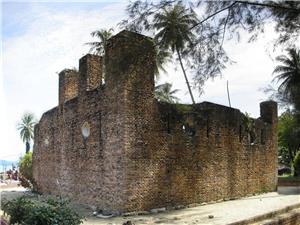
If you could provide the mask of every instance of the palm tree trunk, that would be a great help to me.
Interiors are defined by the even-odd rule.
[[[102,84],[104,84],[106,79],[105,74],[106,76],[105,72],[105,68],[106,70],[105,65],[105,52],[104,55],[102,57]]]
[[[195,104],[195,102],[191,89],[186,73],[184,68],[183,65],[180,53],[178,49],[176,47],[176,50],[180,63],[185,79],[186,83],[188,87],[189,92],[192,100],[192,103]]]
[[[227,79],[227,94],[229,105],[230,109],[231,107],[231,103],[229,91],[229,83]]]
[[[29,152],[30,148],[30,144],[27,140],[26,142],[26,154]]]

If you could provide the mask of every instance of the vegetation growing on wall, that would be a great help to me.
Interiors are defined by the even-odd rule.
[[[254,119],[250,117],[250,114],[246,112],[245,115],[244,120],[243,120],[246,133],[248,134],[249,143],[252,144],[254,143],[256,138],[255,127]]]

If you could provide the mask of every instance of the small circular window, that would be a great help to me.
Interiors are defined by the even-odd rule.
[[[84,122],[81,128],[81,131],[84,138],[88,138],[90,134],[90,126],[88,122]]]

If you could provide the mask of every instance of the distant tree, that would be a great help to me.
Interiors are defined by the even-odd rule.
[[[173,95],[175,94],[179,91],[178,89],[172,90],[172,84],[168,83],[164,83],[164,84],[159,85],[155,87],[155,98],[162,102],[173,103],[175,103],[179,101],[179,98]]]
[[[34,126],[36,123],[34,115],[31,113],[25,113],[22,117],[21,122],[19,123],[17,128],[20,132],[20,136],[23,142],[25,143],[26,147],[26,153],[28,153],[30,149],[30,143],[32,139],[33,141],[34,135]]]
[[[292,160],[288,149],[285,147],[281,145],[278,145],[278,162],[287,166],[291,167],[292,165]]]
[[[284,99],[288,101],[293,105],[296,110],[300,110],[300,51],[296,49],[292,48],[294,49],[287,49],[288,55],[283,55],[276,57],[276,60],[282,64],[278,65],[275,69],[273,73],[273,74],[277,74],[275,78],[274,79],[281,83],[278,88],[278,93],[282,95]]]
[[[279,156],[281,156],[282,163],[288,164],[292,163],[296,154],[300,147],[300,128],[297,123],[294,115],[290,111],[286,111],[279,117],[278,128],[278,138],[279,152]]]

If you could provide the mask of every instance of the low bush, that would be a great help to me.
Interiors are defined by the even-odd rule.
[[[297,177],[295,176],[300,176],[300,150],[299,150],[296,155],[293,162],[294,172],[294,176]]]
[[[16,199],[9,201],[3,203],[2,208],[5,214],[9,215],[10,219],[10,224],[31,225],[78,225],[83,222],[83,218],[69,207],[69,202],[64,200],[50,198],[43,201],[31,200],[21,197]]]
[[[10,216],[10,224],[22,224],[22,223],[28,214],[28,212],[32,207],[33,209],[33,203],[29,200],[23,197],[21,197],[11,201],[3,202],[2,205],[2,209],[4,212],[6,214]]]

